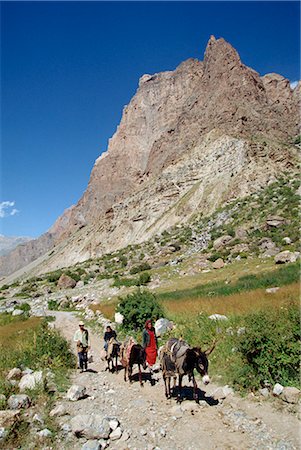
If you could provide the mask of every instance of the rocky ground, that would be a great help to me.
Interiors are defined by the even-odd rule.
[[[160,449],[164,450],[187,449],[280,449],[292,450],[300,448],[299,421],[296,414],[290,413],[287,408],[274,401],[249,397],[242,398],[235,394],[222,395],[222,390],[218,386],[210,384],[205,387],[200,383],[200,405],[188,399],[177,405],[175,399],[165,400],[163,380],[160,373],[155,374],[156,380],[153,386],[147,379],[142,388],[136,380],[131,384],[123,382],[123,371],[113,375],[105,370],[106,363],[100,359],[100,351],[102,344],[101,337],[90,332],[94,362],[89,365],[89,371],[83,373],[75,372],[72,378],[73,384],[87,388],[83,399],[72,401],[65,397],[58,402],[59,406],[57,419],[62,430],[58,437],[57,445],[61,448],[91,448],[131,449]],[[72,341],[73,335],[78,326],[78,319],[68,312],[55,312],[56,319],[55,326],[62,331],[66,338]],[[98,422],[102,423],[107,439],[93,439],[93,431]],[[187,387],[186,393],[191,396],[191,390]]]

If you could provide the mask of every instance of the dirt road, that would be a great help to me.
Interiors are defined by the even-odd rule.
[[[112,374],[105,371],[106,363],[100,360],[99,354],[102,344],[102,338],[90,332],[94,361],[89,367],[92,372],[74,373],[72,382],[86,386],[89,397],[75,402],[63,401],[69,415],[61,419],[61,426],[68,424],[69,419],[78,414],[97,412],[117,417],[124,432],[122,439],[110,443],[109,448],[114,450],[137,449],[156,450],[229,449],[266,449],[291,450],[300,448],[299,421],[296,416],[285,411],[276,411],[274,406],[268,401],[262,400],[243,399],[236,395],[228,397],[222,402],[215,401],[210,395],[218,387],[212,385],[204,386],[199,382],[202,399],[199,406],[191,400],[185,400],[180,407],[174,400],[165,400],[162,376],[158,374],[158,381],[152,386],[147,380],[142,388],[137,381],[131,384],[123,382],[123,371],[117,374]],[[55,326],[60,329],[66,338],[71,341],[78,326],[78,319],[68,312],[56,312]],[[78,439],[68,433],[62,442],[62,448],[81,448],[86,439]]]

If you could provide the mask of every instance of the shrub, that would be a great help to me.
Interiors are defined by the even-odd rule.
[[[58,270],[51,272],[47,274],[46,273],[46,278],[48,282],[57,282],[61,276],[63,272],[61,271],[63,270]]]
[[[69,270],[67,271],[65,271],[64,274],[68,276],[77,282],[80,281],[81,277],[79,273],[73,272]]]
[[[132,267],[130,271],[130,274],[135,274],[146,270],[150,270],[151,268],[151,266],[146,262],[143,263],[137,266]]]
[[[120,255],[120,262],[122,267],[126,267],[128,263],[128,261],[126,257],[122,255],[121,257]]]
[[[4,285],[0,288],[0,291],[3,291],[9,289],[10,286],[6,284]]]
[[[208,257],[208,259],[209,261],[213,262],[220,258],[223,259],[224,257],[224,253],[220,252],[216,252],[212,253],[212,255]]]
[[[48,303],[48,309],[51,310],[58,310],[59,308],[58,302],[55,300],[49,300]]]
[[[151,276],[149,272],[145,272],[141,274],[139,275],[141,276],[139,276],[137,285],[140,286],[145,285],[151,281]]]
[[[23,304],[18,306],[18,309],[22,310],[26,313],[28,313],[29,312],[31,308],[29,304],[27,303],[23,303]]]
[[[131,294],[123,298],[120,302],[116,310],[121,313],[124,317],[123,326],[126,330],[136,330],[134,331],[142,330],[147,319],[151,319],[155,320],[163,315],[163,310],[161,306],[158,302],[155,296],[151,293],[147,291],[138,290],[133,294]]]
[[[262,311],[246,316],[245,321],[246,333],[240,337],[237,347],[237,352],[241,355],[242,363],[237,373],[233,382],[245,388],[257,388],[264,384],[265,379],[273,384],[278,382],[284,385],[294,385],[299,387],[299,347],[300,339],[299,316],[298,308],[292,305],[287,308],[283,308],[275,311]]]

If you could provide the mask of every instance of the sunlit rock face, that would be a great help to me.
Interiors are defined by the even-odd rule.
[[[228,199],[245,195],[266,184],[269,180],[284,170],[292,170],[295,160],[294,147],[289,145],[298,133],[299,122],[300,85],[292,91],[289,81],[277,74],[268,74],[262,77],[256,72],[243,64],[236,50],[224,40],[211,36],[203,60],[189,59],[178,66],[175,70],[140,77],[138,90],[129,104],[124,108],[121,121],[105,152],[95,162],[87,189],[78,203],[67,210],[43,236],[17,248],[7,256],[0,258],[0,270],[2,275],[10,273],[43,256],[40,271],[46,271],[97,256],[135,242],[140,242],[172,225],[188,220],[196,211],[210,213]],[[45,255],[50,249],[54,249],[49,256]]]

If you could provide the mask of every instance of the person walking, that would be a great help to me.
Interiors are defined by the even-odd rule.
[[[151,320],[147,320],[145,324],[145,327],[143,331],[142,340],[142,345],[146,352],[146,360],[150,368],[151,373],[152,371],[152,366],[155,364],[157,356],[157,339],[153,325]]]
[[[80,321],[79,324],[79,328],[75,333],[74,338],[74,342],[76,342],[77,346],[78,357],[79,363],[80,372],[87,371],[88,359],[88,351],[90,347],[89,333],[87,329],[85,328],[84,323],[85,322]]]

